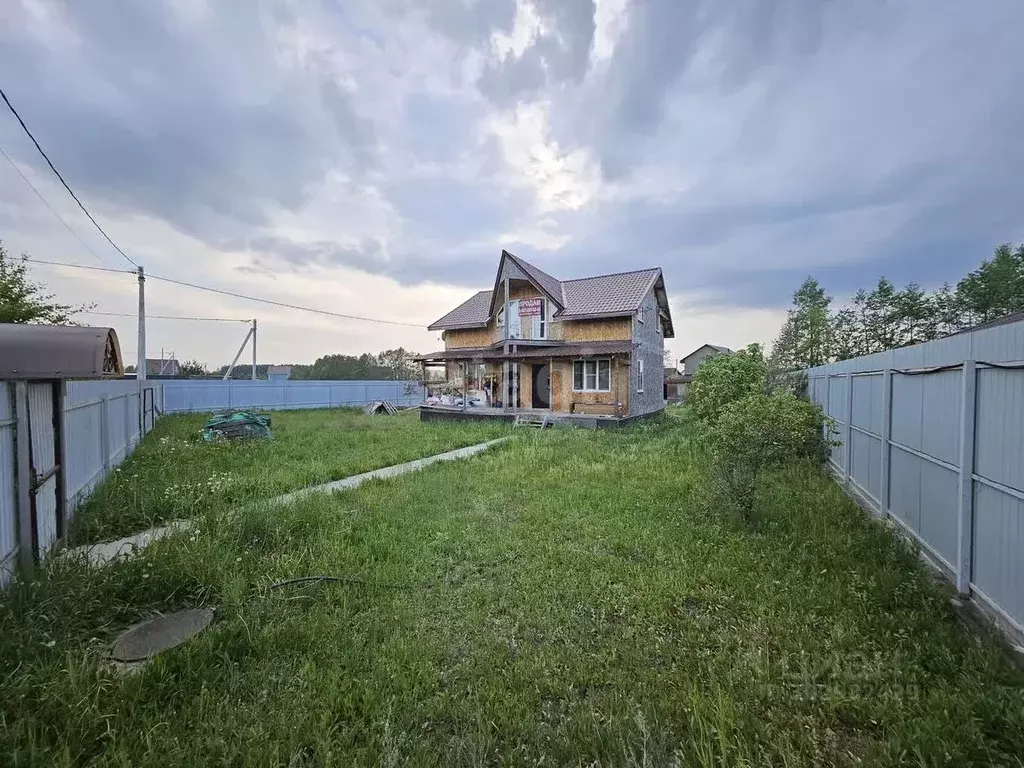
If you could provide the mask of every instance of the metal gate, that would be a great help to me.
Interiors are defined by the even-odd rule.
[[[63,481],[59,449],[60,443],[60,384],[51,381],[33,382],[27,384],[29,455],[29,507],[31,511],[33,549],[39,559],[45,556],[59,537],[63,535],[64,521],[59,501],[62,497],[59,484]]]

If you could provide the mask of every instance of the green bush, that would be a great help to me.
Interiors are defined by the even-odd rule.
[[[824,433],[825,418],[820,407],[784,391],[775,395],[752,394],[724,405],[715,422],[705,427],[704,438],[711,455],[713,476],[722,491],[738,506],[746,517],[751,511],[757,479],[762,469],[790,462],[811,459],[823,462],[827,445]]]
[[[695,418],[706,425],[713,424],[726,406],[750,395],[765,392],[767,368],[758,345],[752,345],[746,349],[733,354],[721,355],[705,360],[694,374],[686,400],[686,404]]]

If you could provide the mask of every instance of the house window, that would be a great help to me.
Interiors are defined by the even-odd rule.
[[[547,306],[546,299],[541,298],[541,304],[540,315],[535,317],[534,330],[534,339],[546,339],[547,321],[546,315],[547,313]]]
[[[504,325],[505,315],[505,311],[504,306],[498,310],[497,317],[497,327],[503,327]]]
[[[607,358],[599,360],[580,360],[574,361],[573,381],[573,390],[579,392],[610,392],[610,378],[611,362]]]
[[[637,378],[637,393],[644,393],[644,359],[638,359]]]

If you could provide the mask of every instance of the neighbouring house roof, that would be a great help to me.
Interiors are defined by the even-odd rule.
[[[727,347],[713,344],[703,344],[682,358],[684,360],[706,348],[709,348],[721,354],[731,354],[733,350]]]
[[[161,375],[172,376],[177,376],[181,374],[181,370],[179,362],[175,358],[159,359],[150,359],[146,358],[146,372],[147,376],[157,376]]]
[[[475,348],[459,348],[428,353],[414,358],[417,362],[439,362],[457,360],[486,360],[577,357],[591,357],[615,354],[626,354],[632,352],[635,343],[627,340],[601,341],[572,342],[547,346],[528,346],[520,347],[504,356],[501,345]]]
[[[654,288],[668,338],[673,335],[670,313],[661,268],[653,268],[560,281],[536,267],[503,250],[493,291],[481,291],[429,326],[428,330],[441,330],[480,327],[486,326],[490,320],[493,301],[505,259],[512,261],[526,277],[559,306],[553,317],[561,319],[586,319],[629,315],[639,309],[647,292]]]
[[[289,375],[292,367],[289,365],[269,365],[267,369],[267,374]]]

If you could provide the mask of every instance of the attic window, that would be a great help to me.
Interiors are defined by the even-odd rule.
[[[501,327],[504,326],[505,312],[504,306],[498,310],[497,317],[497,326]]]

